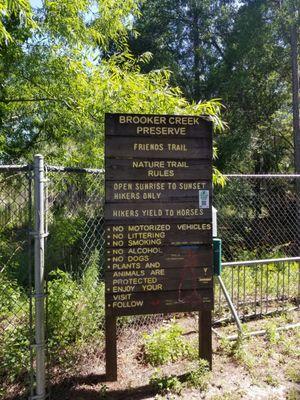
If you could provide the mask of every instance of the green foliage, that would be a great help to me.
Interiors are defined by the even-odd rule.
[[[143,335],[143,344],[144,358],[146,362],[154,366],[162,365],[168,362],[176,360],[183,357],[190,357],[194,353],[190,344],[182,338],[183,330],[177,323],[173,322],[172,324],[159,328],[152,333]]]
[[[286,399],[289,400],[299,400],[299,392],[298,388],[293,388],[289,389],[286,395]]]
[[[170,393],[174,393],[180,395],[182,391],[183,387],[182,384],[176,376],[170,375],[172,376],[163,375],[159,369],[156,369],[156,370],[150,379],[150,384],[154,386],[160,393],[165,394]]]
[[[107,391],[108,393],[108,389],[107,385],[103,384],[101,384],[99,392],[100,397],[99,398],[99,399],[103,399],[103,400],[107,398],[108,394]]]
[[[0,321],[17,316],[17,318],[24,318],[26,315],[26,311],[28,311],[27,298],[16,281],[9,279],[4,272],[0,272],[0,283],[1,291],[0,304],[1,316]]]
[[[270,371],[270,373],[269,371],[265,377],[264,376],[264,381],[269,385],[274,387],[278,387],[279,385],[279,381],[277,377],[275,376],[274,375],[272,371]]]
[[[213,184],[216,186],[221,186],[223,188],[226,184],[227,180],[225,176],[215,167],[213,167]]]
[[[29,341],[29,325],[28,321],[18,321],[18,323],[13,324],[5,328],[5,331],[1,334],[0,351],[0,383],[2,379],[8,382],[14,382],[18,378],[26,373],[29,369],[30,362]]]
[[[75,352],[78,352],[82,346],[88,346],[93,343],[94,347],[102,338],[102,333],[104,314],[104,284],[98,280],[98,270],[99,254],[95,253],[92,257],[82,277],[79,281],[74,280],[69,273],[58,270],[50,274],[50,281],[48,285],[49,296],[48,305],[48,326],[49,348],[53,357],[57,356],[62,358],[66,350],[76,347]]]
[[[266,338],[270,344],[270,345],[274,345],[277,344],[280,339],[280,335],[278,331],[276,329],[277,327],[275,322],[271,320],[266,324],[265,330],[266,328]]]
[[[24,28],[28,27],[32,28],[36,26],[33,20],[33,18],[29,0],[0,0],[0,46],[6,44],[13,41],[14,37],[10,31],[9,22],[10,18],[18,23]]]
[[[80,268],[82,267],[80,263],[80,240],[84,232],[84,225],[87,217],[81,210],[77,210],[73,215],[69,215],[65,210],[61,210],[53,215],[53,223],[50,224],[49,228],[50,236],[46,246],[48,250],[46,256],[48,267],[50,271],[58,265],[62,269],[66,262],[70,268],[74,268],[77,274],[81,273]]]
[[[245,393],[243,390],[239,389],[240,390],[228,391],[221,393],[223,394],[213,395],[211,398],[210,396],[210,400],[241,400],[244,398],[245,394]]]
[[[243,365],[251,371],[255,365],[255,359],[253,355],[248,351],[247,346],[247,339],[240,334],[236,341],[230,341],[225,338],[221,338],[220,347],[223,353],[232,358],[237,362]]]
[[[150,384],[154,385],[161,394],[173,393],[179,395],[185,387],[192,388],[196,388],[203,392],[207,389],[211,376],[211,375],[207,361],[201,359],[195,362],[191,371],[181,377],[180,378],[174,375],[164,375],[160,369],[156,369],[150,380]]]
[[[187,386],[196,388],[202,390],[200,391],[205,391],[207,388],[211,378],[211,374],[209,369],[209,365],[207,361],[202,359],[199,359],[195,364],[193,369],[189,372],[188,373],[185,380],[187,384]]]
[[[47,322],[48,344],[49,353],[53,361],[59,360],[65,362],[73,361],[75,357],[103,347],[104,306],[104,285],[99,279],[99,255],[96,251],[91,257],[81,278],[77,281],[69,274],[60,270],[51,273],[48,289],[48,318]],[[30,340],[29,315],[29,298],[21,289],[17,282],[7,278],[4,273],[0,273],[0,329],[1,333],[0,350],[0,382],[12,382],[20,378],[29,370],[30,362],[30,354],[29,350]]]
[[[71,2],[52,0],[46,0],[39,11],[41,15],[47,15],[46,19],[43,24],[42,17],[39,21],[41,28],[50,33],[53,41],[57,42],[57,39],[64,40],[65,44],[77,46],[83,44],[92,46],[99,45],[101,49],[107,49],[108,45],[113,41],[115,45],[124,46],[124,38],[127,34],[127,29],[130,28],[130,17],[138,14],[138,6],[139,2],[136,0],[128,0],[120,2],[113,0],[74,0]]]
[[[293,10],[293,0],[281,1],[260,1],[210,0],[204,1],[180,0],[148,0],[141,7],[141,15],[134,20],[134,28],[139,32],[138,36],[131,36],[130,47],[137,57],[147,49],[153,56],[149,63],[141,67],[143,71],[166,68],[172,71],[171,82],[181,87],[187,97],[196,101],[200,98],[220,97],[226,106],[224,116],[230,127],[229,134],[218,137],[219,158],[216,162],[217,167],[223,171],[267,172],[288,171],[292,169],[293,138],[292,134],[291,91],[290,58],[290,28],[292,23],[299,24],[299,17]]]
[[[232,287],[233,296],[241,296],[241,293],[237,294],[243,284],[245,292],[249,295],[255,296],[255,289],[259,283],[256,282],[261,282],[262,288],[268,288],[268,296],[276,296],[279,288],[284,286],[284,274],[286,275],[287,271],[286,266],[280,263],[274,263],[272,264],[264,265],[241,268],[236,273],[232,274],[231,268],[224,267],[222,271],[222,278],[226,287]],[[291,263],[289,267],[289,271],[291,279],[290,282],[290,296],[297,296],[297,292],[298,288],[297,283],[298,269],[299,267],[297,263]],[[246,313],[248,305],[245,305],[244,310]]]
[[[46,156],[49,163],[66,163],[97,167],[103,167],[104,112],[178,113],[182,114],[205,115],[214,123],[216,129],[222,129],[224,125],[220,118],[221,104],[219,100],[188,103],[179,89],[170,87],[170,72],[155,70],[145,74],[141,72],[141,65],[149,60],[149,53],[136,58],[128,51],[126,40],[127,33],[131,26],[133,16],[139,14],[138,0],[128,0],[120,2],[113,0],[106,1],[78,0],[69,2],[46,0],[39,10],[34,10],[34,16],[39,28],[25,33],[19,28],[19,40],[6,47],[0,62],[0,79],[4,84],[0,94],[0,114],[3,122],[0,134],[0,151],[7,162],[17,159],[31,159],[33,154],[40,151]],[[111,46],[114,50],[113,54],[109,51]]]
[[[0,350],[0,383],[3,378],[9,381],[13,381],[17,377],[21,375],[28,370],[29,364],[29,301],[16,282],[6,277],[4,273],[0,273],[0,278],[0,329],[1,333]]]
[[[300,384],[300,372],[298,366],[294,364],[295,365],[288,365],[285,369],[285,374],[289,380],[289,381]]]

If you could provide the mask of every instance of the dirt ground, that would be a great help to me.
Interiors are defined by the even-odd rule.
[[[149,382],[156,369],[142,362],[140,356],[141,352],[142,334],[145,330],[132,329],[118,339],[118,382],[105,382],[104,373],[104,358],[94,357],[76,366],[77,374],[70,377],[60,375],[52,389],[51,398],[55,400],[81,400],[120,399],[124,400],[143,399],[186,399],[233,400],[244,399],[255,400],[266,399],[270,400],[281,399],[295,400],[300,398],[300,332],[299,328],[277,332],[274,328],[299,322],[299,315],[290,312],[288,315],[256,321],[249,322],[243,326],[246,332],[252,332],[259,329],[266,329],[268,333],[264,336],[257,336],[242,340],[238,346],[228,340],[217,337],[214,333],[213,344],[213,370],[205,390],[201,390],[183,385],[180,394],[156,389]],[[176,362],[167,364],[160,367],[160,373],[167,376],[175,375],[179,377],[184,373],[192,368],[190,361],[183,359]],[[184,329],[184,335],[188,340],[195,341],[197,337],[197,322],[195,317],[187,316],[177,321]],[[216,329],[219,335],[226,336],[236,333],[234,324]],[[162,324],[171,322],[166,320]]]

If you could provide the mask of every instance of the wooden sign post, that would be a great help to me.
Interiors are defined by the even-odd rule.
[[[118,114],[106,114],[105,127],[105,168],[106,172],[105,187],[105,228],[106,250],[105,294],[106,310],[106,380],[117,380],[116,318],[120,316],[163,313],[199,311],[199,356],[211,362],[212,357],[211,340],[211,311],[213,307],[212,232],[212,124],[202,118],[193,116]]]

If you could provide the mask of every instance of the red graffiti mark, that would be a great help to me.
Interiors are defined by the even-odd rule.
[[[154,306],[158,306],[160,304],[160,300],[156,299],[158,300],[154,300],[149,303]]]
[[[178,290],[178,301],[184,303],[200,304],[202,301],[201,297],[197,291],[197,277],[195,272],[195,268],[200,265],[199,264],[198,252],[190,248],[186,249],[186,254],[184,258],[184,263],[182,271],[180,276],[180,280]],[[191,277],[192,287],[193,293],[183,298],[182,295],[182,290],[185,280],[190,277]]]

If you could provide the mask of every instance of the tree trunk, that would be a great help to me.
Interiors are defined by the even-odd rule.
[[[292,78],[293,111],[293,123],[294,145],[294,163],[295,173],[300,174],[300,136],[299,113],[299,79],[298,56],[298,17],[297,12],[295,6],[293,8],[293,16],[294,20],[291,27],[291,44]],[[295,186],[296,196],[296,210],[295,221],[296,225],[295,234],[296,234],[295,253],[298,257],[300,250],[300,179],[297,177]]]
[[[291,47],[292,69],[292,83],[293,105],[293,122],[294,144],[294,162],[295,172],[299,174],[300,172],[300,135],[299,112],[299,79],[298,56],[298,26],[296,20],[291,27]]]
[[[191,16],[191,22],[192,20],[191,29],[191,36],[193,47],[193,75],[194,81],[193,96],[195,101],[199,101],[201,96],[200,85],[200,48],[199,25],[199,12],[197,2],[191,2],[191,10],[190,8]]]

